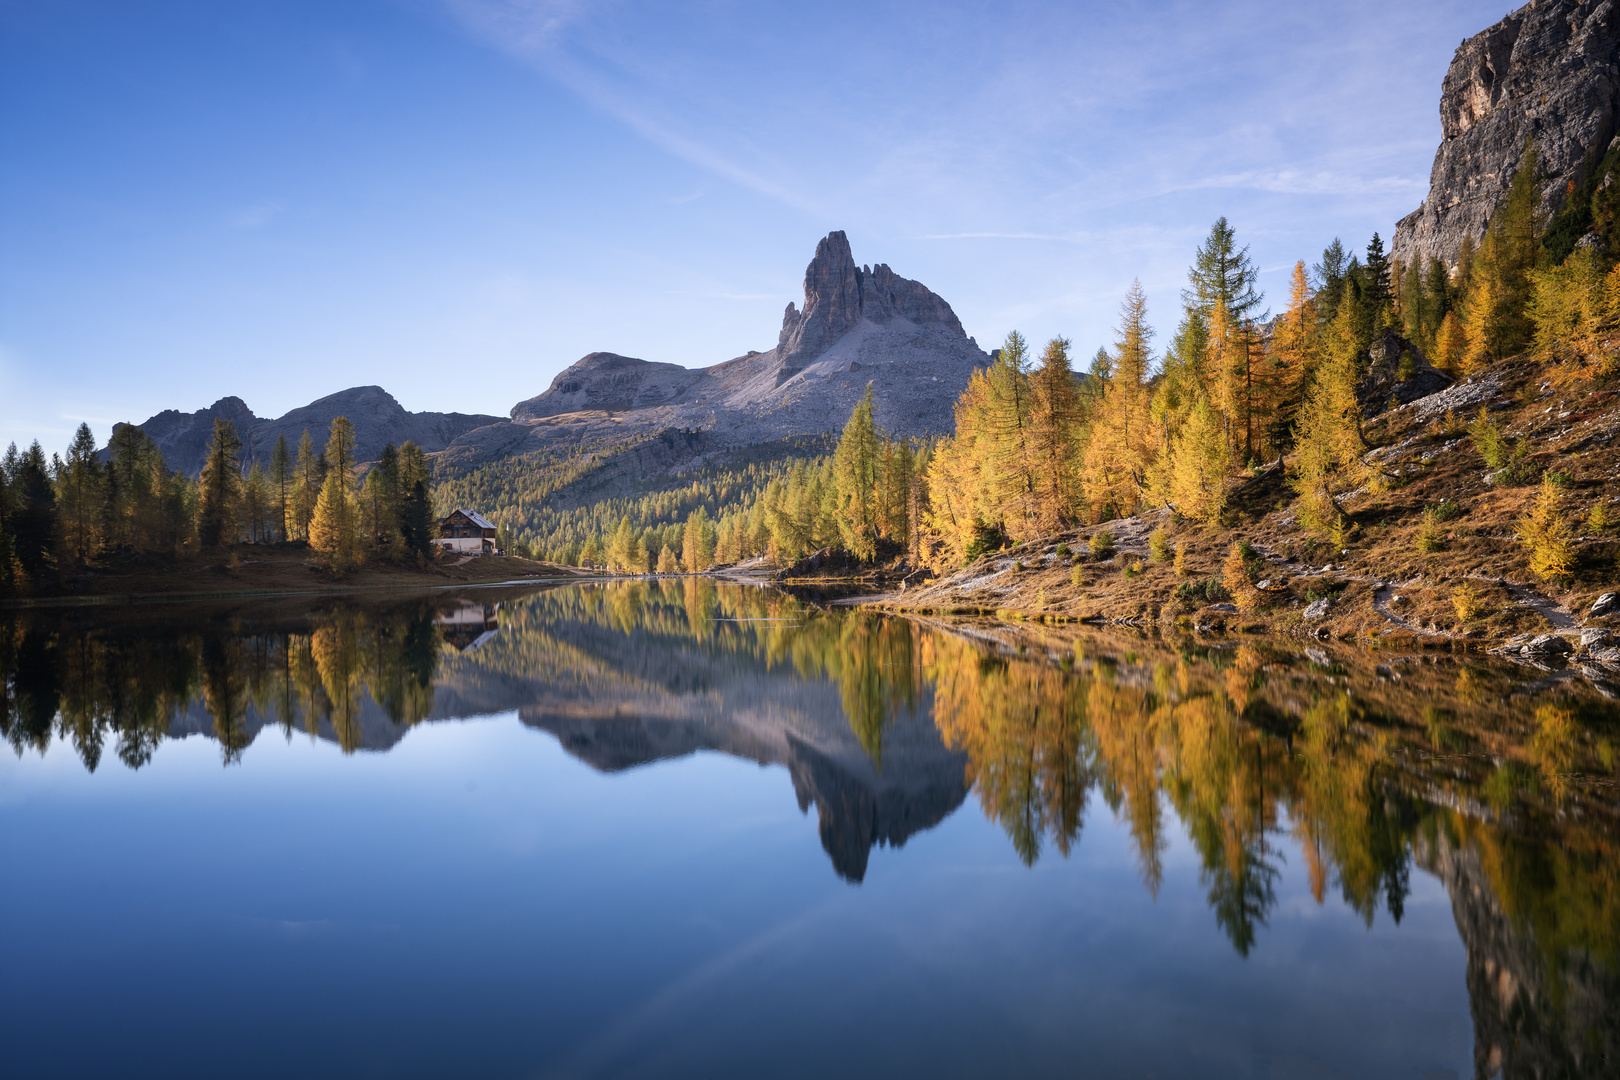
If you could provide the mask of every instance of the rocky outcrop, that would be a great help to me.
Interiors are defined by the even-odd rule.
[[[387,443],[401,444],[408,439],[429,452],[442,450],[455,439],[473,429],[502,421],[500,417],[476,414],[407,411],[380,386],[364,386],[329,395],[274,419],[261,419],[238,397],[227,397],[191,414],[168,409],[148,419],[141,427],[160,448],[169,467],[194,478],[201,471],[216,419],[231,420],[243,444],[243,461],[267,463],[278,436],[285,436],[294,453],[303,432],[307,429],[318,451],[326,444],[332,420],[341,415],[349,418],[356,431],[356,460],[374,461]]]
[[[1544,0],[1526,5],[1460,45],[1443,80],[1441,102],[1442,141],[1434,160],[1428,197],[1422,206],[1397,224],[1391,256],[1404,264],[1436,257],[1453,266],[1465,235],[1478,240],[1519,166],[1526,139],[1534,137],[1540,157],[1541,187],[1545,210],[1555,213],[1586,167],[1602,157],[1616,132],[1617,97],[1620,93],[1620,17],[1612,0]]]
[[[1364,417],[1371,419],[1388,409],[1398,407],[1447,389],[1454,381],[1451,377],[1430,365],[1413,343],[1392,331],[1374,339],[1368,350],[1368,360],[1356,389]]]
[[[590,353],[556,377],[546,391],[513,407],[511,423],[471,432],[452,445],[440,463],[457,468],[543,448],[624,442],[664,431],[703,431],[709,448],[757,446],[795,436],[838,432],[869,381],[873,384],[879,424],[898,435],[946,434],[954,427],[953,406],[973,372],[991,360],[964,331],[950,304],[920,283],[897,275],[886,265],[858,266],[844,232],[832,232],[820,241],[805,273],[803,307],[788,304],[776,347],[764,352],[752,351],[714,366],[696,370],[604,352]]]

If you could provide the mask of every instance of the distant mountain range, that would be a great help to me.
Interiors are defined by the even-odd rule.
[[[803,309],[789,302],[776,346],[697,370],[599,351],[588,354],[557,376],[547,390],[512,407],[510,416],[408,411],[379,386],[358,387],[333,394],[274,419],[259,419],[240,398],[228,397],[192,414],[167,409],[140,425],[163,451],[169,466],[194,477],[200,471],[216,417],[234,422],[249,460],[267,461],[277,436],[283,433],[294,448],[306,427],[318,447],[324,446],[332,419],[343,414],[356,426],[358,460],[375,460],[385,444],[412,440],[451,467],[468,467],[539,449],[625,442],[660,433],[686,433],[659,462],[672,466],[689,457],[840,430],[868,382],[873,382],[879,423],[896,435],[946,434],[953,428],[953,407],[973,372],[992,359],[967,335],[948,303],[920,283],[896,275],[887,265],[857,266],[844,232],[833,232],[820,241],[805,274]]]
[[[329,395],[274,419],[258,418],[242,399],[233,396],[220,399],[211,406],[192,413],[164,410],[140,425],[161,450],[169,467],[195,478],[202,469],[215,419],[231,420],[244,445],[244,460],[268,462],[278,436],[284,435],[295,455],[302,433],[307,429],[317,450],[325,446],[333,419],[345,415],[355,426],[357,460],[375,461],[386,444],[412,441],[427,451],[441,451],[466,432],[504,420],[493,415],[407,411],[380,386],[363,386]]]

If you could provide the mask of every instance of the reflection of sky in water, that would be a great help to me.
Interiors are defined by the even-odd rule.
[[[1442,1066],[1470,1076],[1472,1037],[1462,949],[1445,892],[1431,875],[1416,872],[1399,929],[1381,912],[1371,930],[1333,894],[1319,907],[1288,844],[1271,921],[1246,961],[1215,926],[1195,852],[1174,828],[1156,901],[1143,890],[1130,837],[1095,795],[1074,852],[1024,867],[1001,831],[970,804],[898,848],[876,852],[863,886],[837,879],[781,772],[711,753],[605,776],[568,757],[551,738],[504,718],[417,727],[388,754],[342,757],[332,744],[262,736],[239,766],[221,770],[217,745],[197,737],[166,745],[140,773],[111,760],[89,776],[67,745],[0,764],[0,856],[10,871],[0,902],[0,1007],[13,1075],[677,1076],[982,1075],[1419,1076]]]
[[[973,1076],[1427,1077],[1608,1076],[1620,1030],[1613,956],[1620,929],[1612,704],[1462,661],[1339,656],[1330,669],[1278,642],[1221,647],[1085,636],[1042,661],[866,614],[818,611],[777,593],[687,581],[304,608],[204,609],[196,618],[88,624],[65,613],[0,614],[0,732],[20,755],[0,757],[0,1025],[16,1075]]]

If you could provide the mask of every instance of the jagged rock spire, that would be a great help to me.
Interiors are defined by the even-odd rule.
[[[794,361],[807,360],[823,353],[865,318],[882,325],[898,317],[920,324],[941,324],[960,336],[966,335],[948,303],[921,284],[894,274],[885,263],[872,268],[856,265],[845,232],[833,231],[820,241],[805,274],[803,311],[791,303],[787,306],[776,352],[787,374],[798,368]]]

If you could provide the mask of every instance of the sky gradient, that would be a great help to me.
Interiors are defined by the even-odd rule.
[[[1213,219],[1226,214],[1260,266],[1269,305],[1280,306],[1294,260],[1314,261],[1335,235],[1357,250],[1422,201],[1437,141],[1439,84],[1459,40],[1503,17],[1503,5],[1480,2],[981,4],[494,0],[0,1],[0,439],[61,450],[81,419],[105,442],[111,423],[236,395],[267,417],[352,385],[382,384],[408,408],[504,413],[586,352],[602,350],[699,367],[772,345],[819,237],[844,228],[859,262],[884,263],[940,293],[986,349],[1016,328],[1036,343],[1064,334],[1081,361],[1108,341],[1123,291],[1140,276],[1161,343],[1175,327],[1187,264]]]

